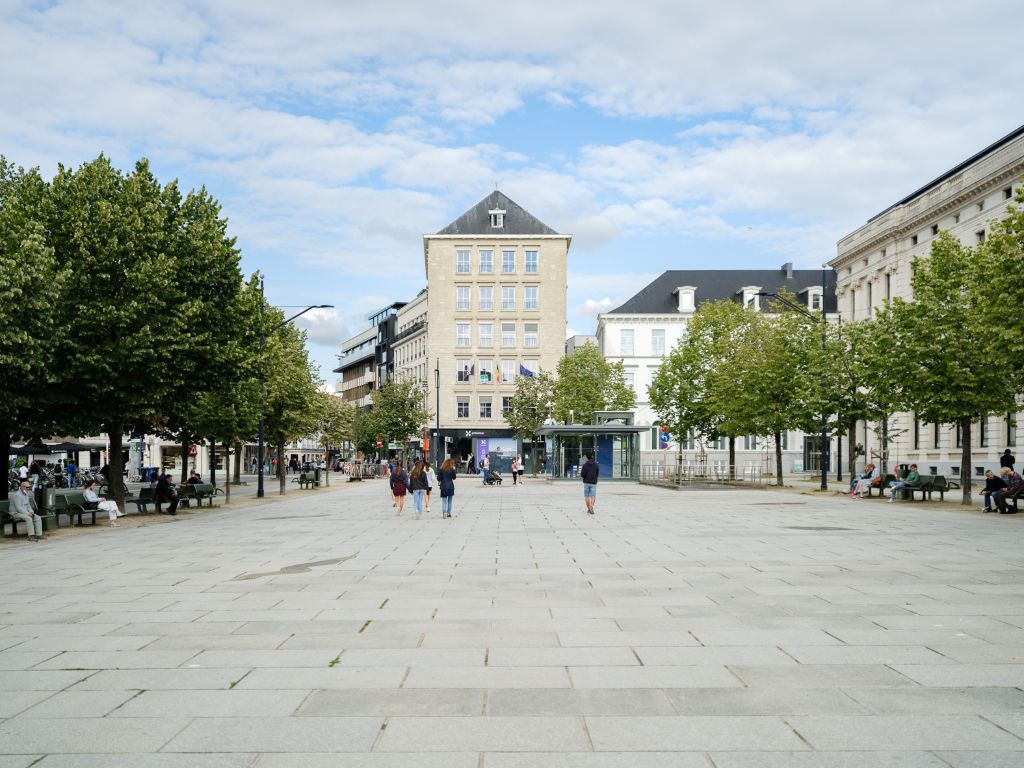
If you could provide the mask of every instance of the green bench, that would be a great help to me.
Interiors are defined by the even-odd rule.
[[[213,484],[207,483],[200,483],[193,486],[196,500],[198,506],[201,506],[204,499],[208,500],[208,506],[212,508],[214,498],[218,493],[222,493],[221,489],[216,488]]]
[[[68,515],[70,524],[74,526],[74,519],[77,515],[79,525],[83,525],[83,515],[91,515],[91,523],[95,526],[97,508],[87,508],[84,496],[84,491],[72,489],[61,489],[54,495],[54,502],[53,511],[58,518],[60,514]]]
[[[148,513],[148,505],[153,504],[159,513],[160,502],[156,499],[155,490],[151,487],[142,487],[136,496],[126,496],[124,502],[126,506],[130,503],[134,503],[139,513]]]
[[[16,520],[9,515],[10,503],[7,499],[0,501],[0,526],[3,530],[5,538],[7,536],[6,531],[7,524],[11,524],[11,532],[10,537],[17,537],[17,523],[24,521]],[[51,530],[52,527],[57,527],[55,516],[50,510],[45,510],[37,513],[42,519],[44,532]],[[26,527],[26,537],[28,534],[27,525]]]
[[[319,487],[319,483],[314,475],[308,475],[305,473],[301,473],[298,478],[294,478],[291,482],[299,484],[300,489]]]

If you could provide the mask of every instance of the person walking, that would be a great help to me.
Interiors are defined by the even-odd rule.
[[[99,496],[96,492],[96,481],[92,479],[88,479],[83,487],[83,491],[85,502],[85,509],[97,509],[107,512],[111,527],[119,527],[116,521],[117,517],[122,515],[115,502]]]
[[[1019,492],[1024,484],[1021,475],[1008,467],[1002,467],[1000,473],[1002,478],[1006,484],[1006,488],[999,491],[995,494],[995,502],[1001,514],[1012,514],[1006,501],[1007,497]]]
[[[517,456],[518,476],[518,484],[522,485],[524,481],[525,462],[521,456]]]
[[[911,488],[920,486],[920,476],[918,472],[918,468],[916,464],[911,464],[907,475],[902,479],[889,482],[889,489],[890,487],[888,503],[894,503],[897,493],[906,488],[911,487]]]
[[[513,484],[514,486],[517,485],[518,469],[518,465],[519,457],[517,456],[512,459],[511,465],[511,472]]]
[[[77,466],[74,461],[69,459],[66,465],[66,474],[69,488],[73,488],[77,487]]]
[[[454,484],[457,474],[454,463],[450,457],[445,460],[440,469],[438,477],[441,499],[442,518],[452,518],[452,503],[455,490]]]
[[[481,460],[479,465],[483,484],[486,485],[487,478],[489,473],[489,454],[484,454]]]
[[[1006,482],[1000,477],[996,477],[992,470],[986,470],[985,475],[985,487],[979,492],[983,497],[983,512],[988,513],[994,511],[994,501],[999,492],[1005,489],[1007,486]]]
[[[589,515],[595,515],[595,510],[596,496],[599,468],[594,459],[594,454],[592,450],[585,453],[586,461],[580,469],[580,475],[583,481],[586,510]]]
[[[393,498],[393,506],[397,509],[396,514],[400,516],[404,508],[404,501],[409,485],[410,479],[402,467],[396,462],[391,469],[390,479],[389,481]]]
[[[1013,470],[1015,463],[1015,456],[1011,452],[1011,448],[1006,448],[1004,453],[1000,458],[1000,467],[1003,468],[1007,467]]]
[[[426,472],[422,461],[417,460],[415,464],[409,479],[409,488],[413,494],[413,500],[415,516],[417,520],[421,519],[424,506],[426,491],[428,485]]]
[[[22,479],[18,489],[9,497],[9,514],[12,519],[12,529],[16,534],[17,522],[21,521],[25,522],[29,542],[43,540],[43,534],[42,519],[38,513],[35,498],[31,492],[32,484],[30,480]]]
[[[39,482],[39,478],[42,473],[41,467],[38,461],[34,459],[30,465],[28,471],[29,477],[32,483],[32,490],[34,491],[38,486]]]
[[[430,511],[430,506],[431,492],[437,484],[437,477],[429,461],[424,461],[424,469],[427,477],[426,500],[426,513],[429,517]]]
[[[475,455],[470,455],[468,462],[467,468],[468,474],[476,474],[476,462]]]

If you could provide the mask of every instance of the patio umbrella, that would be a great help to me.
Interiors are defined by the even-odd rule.
[[[41,443],[31,443],[18,447],[12,447],[10,451],[10,455],[16,456],[49,455],[53,452],[49,446]]]
[[[107,446],[99,444],[88,444],[66,441],[50,446],[50,450],[56,453],[86,451],[101,450],[105,450]]]

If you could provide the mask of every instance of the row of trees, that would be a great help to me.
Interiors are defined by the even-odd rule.
[[[930,256],[912,264],[913,301],[894,299],[870,321],[825,327],[824,346],[820,319],[789,310],[785,296],[769,307],[773,314],[765,315],[731,302],[701,304],[679,345],[668,355],[649,390],[653,410],[670,431],[681,436],[691,431],[707,439],[728,438],[730,463],[735,464],[735,437],[750,434],[775,438],[777,482],[782,483],[781,432],[788,430],[819,432],[823,413],[827,435],[851,435],[860,420],[886,425],[891,413],[912,412],[921,422],[958,425],[961,436],[960,482],[965,505],[971,502],[971,425],[986,417],[1016,411],[1016,396],[1024,387],[1024,211],[1012,206],[1005,220],[994,222],[988,239],[976,248],[964,246],[946,232],[935,239]],[[851,439],[848,456],[852,472],[857,453]]]
[[[285,443],[314,432],[329,404],[318,391],[320,380],[307,356],[304,333],[284,321],[280,311],[265,305],[259,275],[243,279],[238,251],[216,200],[204,189],[183,193],[175,182],[161,184],[143,159],[129,172],[118,170],[103,155],[75,169],[61,167],[49,183],[36,170],[17,168],[0,155],[0,322],[6,331],[0,335],[0,454],[7,455],[13,440],[40,439],[54,434],[85,435],[105,432],[109,437],[111,477],[122,477],[122,435],[152,432],[180,443],[186,456],[190,445],[204,439],[239,447],[256,433],[259,415],[259,375],[264,374],[268,442],[281,452]],[[116,483],[111,493],[120,504],[124,490]]]

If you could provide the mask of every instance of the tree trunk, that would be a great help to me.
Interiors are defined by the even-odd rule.
[[[215,438],[210,438],[210,482],[216,489],[216,475],[217,453],[217,446]]]
[[[960,421],[962,440],[962,448],[960,474],[960,482],[962,493],[961,505],[972,505],[971,490],[971,462],[972,458],[971,433],[971,427],[972,423],[970,417],[964,417]]]
[[[0,453],[5,456],[6,467],[9,471],[9,465],[12,437],[10,433],[5,430],[0,435]],[[4,481],[0,486],[0,500],[9,500],[9,491],[6,475]]]
[[[324,464],[325,468],[324,473],[324,477],[325,487],[329,487],[330,465],[328,461],[324,460]],[[329,455],[329,450],[325,447],[323,452]]]
[[[729,465],[729,476],[731,480],[735,479],[736,445],[736,440],[735,436],[728,436],[728,443]]]
[[[848,440],[848,468],[850,477],[853,478],[856,472],[856,461],[857,457],[856,450],[856,432],[857,420],[854,418],[849,421],[847,434]]]
[[[241,475],[242,454],[244,445],[241,441],[235,440],[235,447],[234,473],[233,482],[240,485],[241,481],[240,477]]]
[[[784,486],[783,479],[783,458],[781,442],[781,431],[777,431],[774,433],[775,445],[776,471],[777,478],[776,485],[780,487]]]
[[[122,420],[114,420],[104,426],[109,440],[108,461],[109,476],[108,483],[108,492],[111,498],[118,506],[121,511],[125,510],[124,501],[125,492],[123,480],[123,471],[124,465],[122,453],[122,444],[124,424]]]
[[[184,484],[188,478],[188,466],[190,443],[189,437],[187,435],[182,438],[182,466],[180,484]]]
[[[286,484],[285,463],[283,459],[285,448],[284,442],[277,445],[277,473],[279,481],[280,495],[285,495],[286,491]]]
[[[888,473],[888,436],[889,414],[884,414],[882,422],[882,437],[881,462],[881,467],[880,471],[883,476]]]

